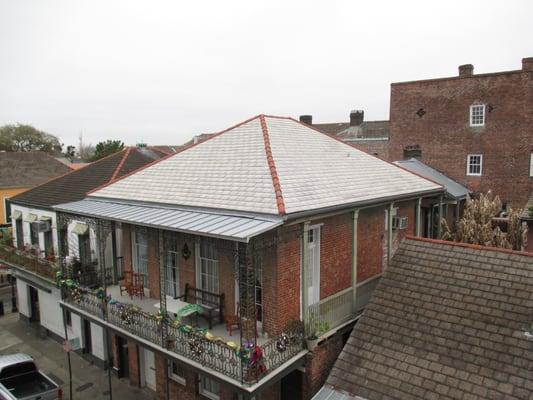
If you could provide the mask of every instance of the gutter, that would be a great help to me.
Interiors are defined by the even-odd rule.
[[[286,221],[290,221],[314,215],[358,208],[366,208],[375,207],[397,201],[405,201],[436,194],[440,194],[445,193],[445,189],[442,187],[440,188],[408,193],[402,196],[395,195],[349,203],[310,210],[292,213],[286,216]]]

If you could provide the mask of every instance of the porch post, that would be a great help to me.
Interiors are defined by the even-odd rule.
[[[163,232],[160,228],[158,231],[158,246],[157,255],[159,267],[160,295],[160,312],[165,316],[167,312],[166,301],[166,273],[164,251],[164,236]],[[163,348],[167,348],[167,325],[163,320],[161,323],[161,344]]]
[[[388,208],[387,219],[387,223],[388,227],[387,236],[388,237],[387,242],[387,266],[391,264],[390,263],[392,258],[392,251],[393,231],[392,226],[393,220],[392,211],[393,213],[394,203],[390,203]]]
[[[439,209],[438,214],[439,218],[437,222],[438,226],[437,227],[437,239],[441,239],[442,233],[441,219],[443,218],[443,197],[444,196],[440,195],[439,200]]]
[[[416,236],[419,237],[421,236],[421,211],[422,197],[421,197],[417,199],[416,212]]]
[[[308,287],[309,259],[308,248],[309,232],[310,222],[306,221],[304,224],[303,229],[302,257],[301,280],[302,293],[301,295],[302,313],[301,311],[303,321],[307,323],[308,315]]]
[[[352,310],[354,314],[357,310],[357,297],[356,293],[357,279],[357,265],[358,259],[357,261],[358,241],[358,221],[359,211],[357,208],[353,213],[353,231],[352,254],[352,296],[353,294],[352,303]]]

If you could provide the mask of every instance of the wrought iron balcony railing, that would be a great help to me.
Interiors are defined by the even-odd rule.
[[[56,272],[60,270],[58,263],[53,260],[45,258],[39,256],[37,250],[34,249],[20,250],[3,243],[0,243],[0,260],[26,270],[37,274],[47,279],[55,281],[56,277]]]
[[[223,339],[209,334],[206,330],[194,328],[166,317],[161,313],[151,314],[132,304],[119,303],[105,294],[102,289],[94,290],[81,287],[77,283],[72,287],[64,291],[64,301],[131,334],[200,364],[204,367],[223,374],[229,377],[246,384],[254,383],[260,380],[268,373],[278,368],[300,352],[304,350],[303,331],[301,324],[294,324],[284,334],[261,345],[245,344],[241,347],[239,343],[231,341],[227,342]]]

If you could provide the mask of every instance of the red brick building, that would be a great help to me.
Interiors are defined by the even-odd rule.
[[[491,190],[498,195],[507,207],[523,208],[530,196],[533,186],[532,166],[533,140],[533,58],[523,58],[521,70],[481,74],[474,74],[472,65],[459,66],[459,75],[454,77],[397,83],[391,84],[390,119],[390,136],[389,159],[393,161],[415,157],[453,179],[465,185],[474,192],[484,192]]]
[[[321,387],[348,334],[363,309],[389,260],[405,234],[420,234],[421,204],[425,198],[443,196],[443,187],[358,150],[293,119],[260,115],[215,135],[209,139],[99,189],[82,201],[60,205],[59,232],[72,221],[82,219],[96,239],[96,253],[102,287],[67,288],[62,307],[103,329],[108,362],[134,385],[152,387],[158,399],[192,399],[308,399]],[[106,245],[123,261],[123,271],[108,271],[105,261]],[[118,282],[108,280],[117,274],[124,277]],[[130,285],[127,276],[135,277]],[[311,341],[315,333],[318,343]]]

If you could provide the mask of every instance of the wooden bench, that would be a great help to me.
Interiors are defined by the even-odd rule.
[[[193,287],[187,283],[185,286],[185,291],[183,295],[178,297],[188,303],[200,304],[205,311],[200,315],[207,320],[209,325],[209,329],[212,329],[213,322],[213,318],[218,318],[220,324],[224,322],[223,313],[224,294],[217,294]]]

